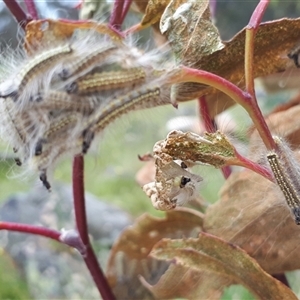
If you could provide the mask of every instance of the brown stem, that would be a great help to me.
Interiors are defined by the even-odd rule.
[[[110,287],[102,270],[101,269],[91,245],[88,234],[88,228],[86,216],[85,202],[84,189],[84,161],[83,156],[75,156],[73,163],[73,192],[75,215],[76,223],[79,234],[83,243],[86,248],[86,252],[84,253],[83,258],[103,299],[106,300],[111,300],[115,299]]]

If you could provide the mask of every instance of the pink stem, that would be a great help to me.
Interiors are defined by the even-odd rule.
[[[248,24],[247,28],[252,29],[250,28],[257,29],[258,29],[258,27],[261,22],[263,16],[270,2],[269,0],[260,0],[259,4],[256,7],[252,15]]]
[[[239,162],[234,164],[237,165],[242,166],[255,172],[261,175],[272,182],[275,182],[274,179],[273,173],[267,168],[256,163],[243,156],[241,156],[237,151],[235,154]]]
[[[200,116],[202,120],[203,126],[204,124],[205,131],[210,132],[208,133],[214,132],[217,130],[216,125],[214,119],[211,118],[209,112],[207,104],[206,98],[207,97],[203,96],[199,98],[198,97],[199,110]]]
[[[32,18],[26,15],[26,14],[20,6],[16,1],[17,0],[3,0],[7,7],[10,11],[11,13],[16,19],[20,26],[21,26],[24,30],[28,22],[29,22],[33,19]]]
[[[199,112],[201,117],[203,121],[204,127],[207,132],[214,132],[217,130],[217,126],[214,120],[210,116],[207,104],[206,98],[207,97],[203,96],[198,99],[199,107]],[[227,179],[230,175],[232,171],[229,165],[224,167],[222,167],[221,170],[225,179]]]
[[[124,0],[115,0],[114,3],[110,18],[109,23],[112,27],[118,30],[120,30],[122,22],[122,16],[123,12]]]
[[[132,3],[132,0],[125,0],[125,2],[123,8],[121,19],[121,23],[123,23],[127,14]]]
[[[35,5],[34,0],[24,0],[25,4],[27,8],[27,10],[29,14],[32,18],[33,20],[37,20],[39,19],[37,10]]]
[[[74,201],[75,217],[78,231],[80,236],[83,243],[86,248],[86,252],[84,253],[83,258],[103,299],[106,300],[111,300],[115,299],[110,287],[102,270],[101,269],[91,245],[89,239],[88,232],[88,228],[86,216],[85,202],[84,187],[84,161],[83,156],[75,156],[73,163],[73,195]]]
[[[9,222],[0,222],[0,230],[6,230],[20,232],[25,233],[42,236],[45,237],[50,238],[59,242],[61,242],[60,240],[61,232],[43,227],[39,226],[35,226],[27,224],[21,224]]]
[[[215,74],[206,71],[194,69],[183,66],[181,66],[178,72],[174,73],[174,75],[170,78],[170,82],[174,83],[195,82],[205,84],[213,87],[223,92],[243,107],[247,111],[258,131],[264,143],[269,150],[277,148],[276,146],[269,129],[261,112],[257,104],[253,100],[252,95],[247,92],[243,91],[235,85],[227,80]]]

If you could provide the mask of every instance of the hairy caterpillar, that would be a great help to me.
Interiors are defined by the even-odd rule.
[[[100,92],[104,90],[117,89],[128,87],[132,82],[132,87],[137,84],[143,82],[146,76],[144,70],[135,68],[129,70],[115,71],[98,73],[86,76],[82,79],[73,82],[67,86],[67,93],[76,93],[80,95],[90,94]]]
[[[146,108],[147,106],[147,102],[152,104],[158,101],[160,94],[160,90],[158,87],[150,88],[149,88],[131,92],[123,97],[118,98],[105,106],[89,119],[86,128],[83,133],[83,141],[82,152],[86,153],[88,150],[95,134],[96,133],[102,130],[111,122],[119,116],[129,111],[136,109],[137,105]]]
[[[115,50],[118,48],[114,45],[110,45],[105,47],[100,47],[92,51],[88,50],[87,54],[81,55],[81,57],[72,57],[69,59],[69,63],[65,65],[59,75],[64,81],[74,75],[81,75],[82,73],[86,73],[93,69],[102,65],[105,63],[105,59]]]
[[[1,102],[0,111],[4,117],[1,122],[1,137],[18,151],[19,159],[16,163],[27,166],[32,170],[38,171],[41,179],[46,188],[50,189],[50,184],[47,179],[47,170],[61,157],[67,155],[86,154],[95,136],[99,134],[113,121],[129,111],[148,108],[169,103],[170,84],[168,84],[169,72],[161,69],[152,56],[142,52],[126,42],[115,41],[106,35],[89,30],[84,32],[88,37],[84,38],[77,32],[68,40],[54,43],[53,47],[41,45],[29,55],[23,55],[22,59],[16,59],[16,64],[8,67],[6,71],[7,76],[3,77],[0,83],[0,90]],[[189,184],[183,179],[182,184]]]
[[[297,162],[293,160],[293,155],[291,151],[287,145],[280,138],[275,136],[274,139],[278,148],[276,152],[274,151],[267,154],[267,158],[277,183],[283,194],[287,203],[295,217],[295,223],[300,226],[300,198],[299,193],[300,187],[299,180],[300,170]]]

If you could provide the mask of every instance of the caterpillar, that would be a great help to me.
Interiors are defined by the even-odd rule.
[[[78,31],[69,39],[46,46],[40,45],[30,55],[26,54],[15,60],[15,64],[8,66],[5,76],[0,77],[0,112],[4,118],[1,118],[1,137],[16,150],[18,156],[16,163],[37,172],[44,185],[48,190],[51,186],[47,177],[48,170],[62,157],[68,155],[86,154],[97,135],[101,134],[109,124],[126,113],[135,110],[153,107],[170,103],[169,93],[171,88],[168,82],[172,72],[164,69],[154,56],[139,50],[127,41],[115,41],[106,35],[91,30],[84,31],[85,39]],[[182,185],[189,183],[183,178]]]

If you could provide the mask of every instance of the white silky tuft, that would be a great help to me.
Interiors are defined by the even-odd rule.
[[[50,185],[47,179],[47,173],[61,157],[84,154],[88,151],[93,140],[113,121],[129,111],[153,107],[170,103],[169,97],[170,89],[168,82],[171,72],[165,70],[161,54],[156,51],[145,53],[134,46],[132,40],[126,41],[115,41],[106,35],[91,31],[76,32],[71,39],[55,43],[51,46],[36,45],[29,55],[22,49],[6,56],[0,83],[0,137],[13,148],[18,159],[18,164],[22,164],[26,169],[34,172],[38,171],[41,179],[46,187],[50,190]]]

